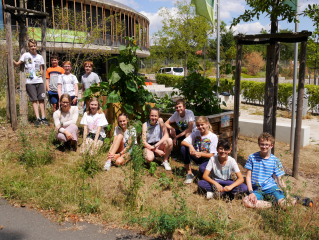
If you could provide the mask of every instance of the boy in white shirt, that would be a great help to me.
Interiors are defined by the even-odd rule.
[[[71,105],[73,106],[77,106],[78,90],[78,81],[75,75],[71,74],[71,62],[69,61],[65,61],[63,64],[63,68],[65,72],[65,73],[59,76],[58,79],[58,95],[60,100],[61,95],[65,93],[69,94],[71,97]]]
[[[41,123],[49,126],[49,123],[45,116],[44,104],[45,94],[45,90],[43,82],[43,77],[44,61],[42,56],[37,53],[37,41],[33,39],[29,39],[28,46],[30,51],[23,54],[17,63],[14,59],[13,62],[14,66],[17,67],[24,63],[25,67],[26,79],[26,89],[29,99],[32,103],[33,109],[37,119],[34,123],[34,126],[39,126]],[[38,101],[40,109],[42,118],[39,117]]]

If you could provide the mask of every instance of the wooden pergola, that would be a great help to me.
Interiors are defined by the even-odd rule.
[[[233,135],[233,157],[237,159],[238,134],[239,132],[239,117],[240,95],[241,68],[242,64],[242,49],[243,45],[267,44],[267,53],[266,74],[264,119],[263,132],[267,132],[271,134],[275,137],[276,133],[276,121],[277,105],[278,89],[279,67],[279,58],[280,42],[293,43],[300,42],[301,45],[299,75],[298,92],[297,109],[294,148],[293,177],[298,178],[300,147],[301,136],[300,136],[302,121],[302,114],[305,80],[306,58],[307,43],[308,37],[312,35],[312,32],[306,31],[301,31],[303,32],[291,33],[262,34],[250,35],[238,35],[233,38],[237,41],[237,53],[236,66],[235,81],[234,104]]]

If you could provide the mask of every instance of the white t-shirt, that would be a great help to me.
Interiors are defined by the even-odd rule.
[[[237,173],[240,172],[239,168],[234,158],[228,156],[225,166],[222,166],[219,161],[218,159],[218,155],[214,155],[216,156],[211,157],[206,167],[206,170],[210,171],[210,173],[209,175],[211,179],[220,180],[227,180],[231,179],[231,173],[233,172]]]
[[[123,142],[124,144],[127,143],[130,137],[134,137],[135,139],[135,144],[137,144],[136,131],[134,127],[131,127],[124,132],[124,135],[122,130],[118,125],[115,129],[114,134],[114,136],[116,136],[120,134],[123,134]]]
[[[75,75],[71,74],[67,75],[63,74],[58,77],[58,84],[62,84],[62,89],[61,94],[67,93],[68,94],[71,96],[75,96],[75,84],[78,84],[78,81]]]
[[[87,112],[85,112],[81,121],[80,124],[89,126],[88,127],[88,133],[92,133],[96,134],[98,127],[102,127],[100,132],[100,136],[103,138],[107,137],[106,136],[104,128],[105,127],[109,124],[108,123],[105,117],[105,114],[103,113],[99,114],[99,113],[94,114],[96,115],[87,115]]]
[[[33,55],[28,52],[26,52],[21,56],[19,61],[23,61],[25,65],[26,80],[26,84],[34,84],[43,83],[43,81],[41,73],[41,65],[44,65],[44,61],[42,56],[38,54],[37,55]]]
[[[185,109],[185,116],[183,118],[178,114],[180,113],[175,112],[169,119],[169,120],[171,123],[176,122],[176,123],[181,131],[185,131],[188,127],[188,123],[192,121],[193,121],[193,130],[194,132],[197,128],[196,129],[195,118],[194,114],[191,110]]]
[[[195,130],[197,131],[192,132],[188,137],[183,140],[192,145],[197,152],[210,153],[217,153],[217,147],[218,139],[216,135],[214,133],[210,132],[206,135],[205,136],[201,136],[201,134],[199,130]]]

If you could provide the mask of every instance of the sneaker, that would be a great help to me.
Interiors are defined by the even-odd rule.
[[[50,124],[46,118],[42,118],[41,120],[42,124],[47,125],[45,126],[50,126]]]
[[[193,174],[187,174],[186,179],[184,182],[184,184],[191,184],[193,181],[195,177]]]
[[[171,169],[170,165],[168,161],[165,161],[161,164],[164,166],[165,170],[170,171]]]
[[[214,193],[213,192],[209,192],[209,190],[206,195],[207,200],[208,199],[212,199],[214,197]]]
[[[41,124],[41,119],[36,119],[36,122],[35,120],[34,125],[35,127],[39,127]]]
[[[106,161],[106,162],[103,168],[104,171],[110,171],[111,167],[111,161]]]

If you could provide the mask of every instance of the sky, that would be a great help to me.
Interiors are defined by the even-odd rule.
[[[159,12],[161,7],[165,7],[173,10],[176,0],[116,0],[134,9],[147,17],[150,21],[150,35],[151,35],[161,29],[161,17],[159,16]],[[220,10],[221,17],[219,18],[223,21],[229,26],[233,18],[237,17],[245,11],[248,7],[245,0],[220,0],[221,7]],[[270,21],[269,17],[261,16],[259,20],[254,18],[252,22],[245,23],[241,23],[232,29],[235,30],[235,34],[239,32],[249,34],[258,34],[262,28],[270,31]],[[299,31],[305,30],[312,31],[314,30],[312,21],[307,17],[300,17]],[[319,0],[299,0],[300,11],[302,11],[310,4],[319,4]],[[295,29],[295,24],[284,21],[279,21],[279,29]]]

